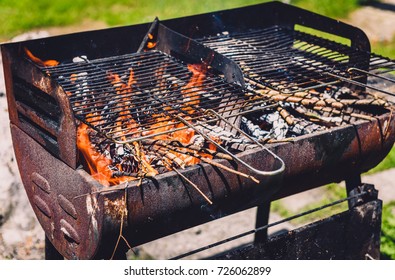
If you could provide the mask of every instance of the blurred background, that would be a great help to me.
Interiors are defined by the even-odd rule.
[[[95,29],[149,22],[156,18],[165,19],[250,5],[265,2],[261,0],[228,0],[224,1],[202,0],[197,1],[189,0],[78,0],[66,1],[44,0],[0,0],[0,43],[44,37]],[[0,244],[0,259],[44,259],[44,234],[35,218],[20,181],[13,153],[9,132],[9,125],[2,68],[0,70]],[[395,0],[345,0],[341,1],[323,0],[289,0],[284,2],[301,7],[348,23],[361,28],[368,36],[371,42],[373,52],[395,59]],[[379,196],[384,202],[381,244],[382,259],[395,259],[395,185],[392,180],[395,176],[395,148],[382,163],[364,176],[363,182],[375,184],[380,192]],[[343,184],[332,184],[316,190],[274,202],[271,209],[274,217],[285,217],[330,201],[344,197],[345,193]],[[174,240],[171,239],[137,248],[135,253],[131,253],[130,258],[167,258],[167,255],[161,255],[159,251],[165,251]],[[234,230],[234,235],[252,228],[254,220],[251,216],[251,225],[234,223],[234,229],[227,228],[228,235]],[[202,235],[204,228],[190,230],[189,237],[195,238]],[[318,219],[342,209],[333,209],[309,218]],[[289,227],[296,227],[306,222],[302,220]],[[246,220],[245,215],[255,215],[252,210],[240,218]],[[216,230],[209,229],[211,233]]]

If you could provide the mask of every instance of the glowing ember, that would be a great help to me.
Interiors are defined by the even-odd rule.
[[[205,72],[203,66],[204,65],[196,64],[192,64],[188,65],[188,70],[192,73],[192,77],[190,79],[188,83],[182,91],[185,103],[183,110],[187,110],[188,114],[193,114],[195,110],[194,110],[193,106],[197,106],[200,102],[200,98],[196,91],[203,83],[205,79]]]
[[[30,50],[28,50],[25,46],[24,50],[29,59],[38,65],[41,66],[49,67],[56,66],[60,63],[59,62],[55,60],[48,60],[44,61],[37,57],[32,54]]]
[[[113,135],[126,143],[124,144],[115,144],[82,122],[78,127],[77,140],[77,146],[84,158],[91,175],[103,185],[110,186],[145,177],[152,177],[167,170],[171,170],[175,167],[184,167],[190,165],[198,164],[202,158],[212,159],[212,155],[199,151],[192,151],[181,148],[177,150],[171,149],[152,143],[135,142],[127,143],[127,136],[147,136],[152,135],[152,140],[187,145],[193,144],[194,139],[198,136],[195,131],[179,121],[176,117],[173,117],[174,111],[169,105],[162,108],[169,114],[162,113],[150,116],[151,121],[155,120],[144,133],[140,132],[143,124],[132,118],[131,113],[135,105],[130,97],[133,92],[142,92],[134,89],[136,82],[134,71],[130,67],[128,78],[117,74],[108,72],[107,77],[116,92],[120,97],[116,104],[117,114],[114,122]],[[182,116],[185,120],[193,122],[190,115],[196,113],[196,106],[200,104],[199,90],[205,79],[205,69],[200,65],[187,65],[191,75],[188,82],[180,88],[183,100]],[[100,123],[101,116],[92,114],[87,116],[90,122]],[[73,83],[77,83],[77,75],[73,74],[70,79]],[[216,147],[206,143],[206,148],[216,151]]]
[[[155,42],[148,42],[147,44],[147,48],[151,49],[155,47],[157,43]]]
[[[111,171],[109,167],[112,163],[112,160],[103,155],[104,154],[99,153],[91,142],[89,134],[91,130],[86,124],[82,123],[78,126],[77,135],[77,146],[80,151],[83,155],[90,173],[94,179],[95,179],[105,186],[116,185],[128,181],[138,179],[130,176],[113,177],[113,171]]]

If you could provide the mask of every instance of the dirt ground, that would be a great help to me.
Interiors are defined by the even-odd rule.
[[[9,128],[9,124],[2,68],[0,64],[0,132],[2,136],[0,143],[0,259],[44,259],[44,234],[34,215],[21,183],[13,152]],[[256,208],[243,212],[200,226],[176,234],[141,246],[138,249],[142,255],[150,256],[154,258],[165,259],[251,229],[254,227]],[[353,12],[346,21],[363,29],[372,41],[390,41],[395,35],[395,0],[387,0],[383,1],[388,6],[374,7],[365,7]],[[374,183],[380,192],[380,197],[385,203],[395,199],[395,187],[393,181],[395,177],[395,168],[373,175],[364,177],[363,181],[367,183]],[[80,25],[63,28],[51,28],[44,30],[39,30],[18,36],[13,40],[24,40],[85,30],[105,28],[105,24],[98,22],[86,22]],[[299,194],[285,199],[284,204],[291,210],[296,211],[309,203],[316,201],[325,195],[321,188]],[[215,253],[252,240],[252,235],[235,243],[228,244],[215,250],[208,251],[194,256],[191,258],[202,258]],[[269,233],[284,229],[289,229],[294,226],[287,224],[282,224],[281,226],[271,229]],[[275,213],[270,216],[270,222],[276,221],[281,218]]]

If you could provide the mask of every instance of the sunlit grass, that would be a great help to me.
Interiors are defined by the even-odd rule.
[[[382,258],[387,259],[395,259],[395,201],[392,201],[384,206],[382,214],[382,225],[381,242],[381,246],[380,250],[382,255]]]
[[[265,2],[261,0],[232,0],[222,1],[202,0],[196,1],[164,0],[154,1],[132,0],[67,0],[63,1],[43,0],[0,0],[0,38],[9,39],[18,34],[32,29],[53,26],[65,26],[73,24],[77,24],[87,19],[102,21],[111,26],[118,25],[127,25],[153,21],[156,16],[162,19],[172,18],[213,11],[250,5]]]
[[[345,17],[359,6],[359,0],[345,0],[341,1],[325,0],[292,0],[291,3],[292,4],[317,13],[323,15],[334,18],[343,18]]]

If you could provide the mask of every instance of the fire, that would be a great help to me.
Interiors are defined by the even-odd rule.
[[[150,41],[148,41],[146,46],[147,46],[148,49],[150,49],[154,48],[157,44],[158,43],[153,41],[154,39],[154,38],[153,34],[149,33],[148,34],[147,36]]]
[[[24,46],[24,50],[29,59],[33,61],[35,63],[40,66],[45,66],[45,67],[49,66],[50,67],[56,66],[60,63],[58,61],[54,60],[48,60],[44,61],[37,57],[32,54],[30,50],[29,50],[25,47]]]
[[[148,42],[147,44],[147,48],[151,49],[155,47],[157,44],[156,42]]]
[[[140,142],[132,142],[128,144],[124,144],[134,153],[133,156],[138,164],[139,174],[137,177],[129,176],[114,177],[114,168],[122,172],[122,164],[114,164],[113,160],[109,158],[96,149],[94,144],[91,142],[90,133],[94,131],[84,123],[81,123],[78,128],[77,135],[77,145],[79,150],[84,157],[90,173],[97,181],[106,186],[116,185],[131,180],[137,180],[141,175],[153,177],[159,173],[151,164],[150,158],[146,149]],[[133,86],[137,83],[134,72],[130,68],[128,80],[124,81],[118,74],[112,73],[108,73],[108,79],[116,91],[121,97],[117,105],[119,109],[120,113],[115,121],[114,136],[126,142],[128,141],[125,135],[142,135],[140,131],[140,125],[131,116],[129,112],[133,109],[133,102],[129,95],[133,93]],[[149,128],[149,132],[143,135],[153,135],[158,133],[169,132],[160,135],[152,136],[156,140],[177,141],[185,145],[190,144],[196,132],[182,123],[176,118],[171,116],[171,107],[164,107],[164,109],[169,111],[169,115],[159,114],[151,116],[155,121]],[[181,88],[184,104],[182,108],[184,113],[182,117],[188,121],[192,121],[190,115],[195,113],[200,101],[198,90],[203,83],[206,75],[203,67],[199,65],[194,64],[188,66],[191,76],[187,84]],[[172,162],[182,166],[198,164],[200,161],[199,157],[212,158],[212,156],[201,152],[196,152],[195,156],[167,149],[160,148],[158,152],[166,163],[165,166],[171,169]],[[91,115],[86,117],[93,119],[96,122],[100,122],[100,116],[95,116]],[[209,144],[210,149],[215,150],[215,146]],[[176,131],[170,132],[174,129],[181,129]],[[72,75],[71,80],[76,79]]]
[[[188,83],[184,88],[182,91],[184,99],[184,101],[186,101],[185,105],[182,110],[186,110],[189,114],[193,114],[195,111],[194,106],[198,106],[200,102],[200,99],[198,93],[196,92],[198,88],[202,85],[206,77],[205,72],[203,65],[199,64],[190,64],[188,65],[188,69],[192,74],[192,75]]]
[[[113,177],[113,173],[109,167],[112,163],[112,160],[108,158],[96,150],[92,144],[89,135],[90,129],[85,123],[81,123],[78,127],[77,134],[77,146],[79,150],[83,155],[90,173],[92,177],[105,186],[116,185],[128,181],[138,179],[133,177],[127,176],[117,177]]]
[[[179,123],[177,119],[173,119],[169,117],[152,116],[157,120],[151,127],[151,134],[155,134],[176,129],[185,127],[185,129],[178,130],[171,133],[154,136],[154,139],[159,140],[164,140],[177,141],[183,144],[190,144],[192,139],[195,135],[195,131],[191,128],[187,127],[184,123]],[[187,84],[182,89],[182,93],[185,104],[182,108],[187,114],[184,118],[189,121],[191,116],[195,111],[194,106],[199,106],[200,100],[197,90],[203,83],[206,77],[203,65],[197,64],[189,64],[188,69],[192,74],[192,75]],[[173,151],[170,152],[185,163],[185,165],[192,165],[200,163],[200,159],[194,156]],[[213,156],[199,152],[199,156],[210,158]],[[214,151],[216,150],[215,145],[209,144],[209,148]],[[175,122],[179,124],[174,125]]]

